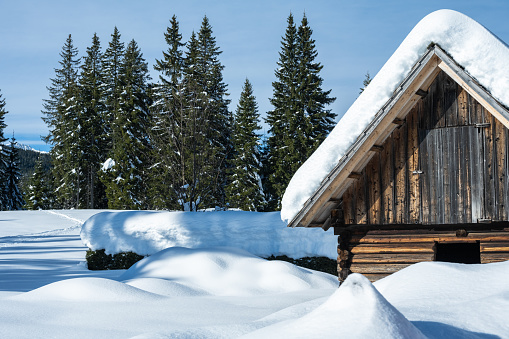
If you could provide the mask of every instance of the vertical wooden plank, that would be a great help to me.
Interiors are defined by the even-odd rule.
[[[453,127],[458,126],[458,116],[457,93],[457,83],[447,75],[444,77],[443,88],[443,99],[444,121],[444,126],[449,127]]]
[[[355,224],[355,216],[353,206],[353,185],[354,187],[353,183],[345,192],[343,195],[343,203],[344,215],[345,223],[346,225],[350,225]]]
[[[419,223],[420,213],[420,201],[419,178],[420,174],[417,172],[421,169],[419,168],[418,135],[417,123],[418,119],[418,113],[422,105],[422,100],[415,107],[413,111],[407,116],[408,134],[408,149],[409,155],[408,159],[409,195],[409,223]]]
[[[370,224],[381,224],[381,214],[380,173],[380,153],[375,154],[367,166],[366,176],[369,183],[368,187],[369,197],[369,211],[368,215]]]
[[[367,219],[366,200],[365,187],[366,179],[365,170],[363,170],[361,179],[355,181],[355,189],[354,187],[356,201],[355,202],[356,224],[367,224]]]
[[[433,149],[435,163],[434,161],[435,196],[437,207],[436,223],[441,224],[445,223],[444,216],[445,216],[444,209],[445,203],[444,180],[444,176],[443,151],[440,149],[444,147],[444,140],[443,135],[445,130],[441,128],[433,131],[434,137],[435,135]]]
[[[384,148],[381,154],[382,183],[382,224],[392,224],[394,221],[394,215],[393,186],[394,184],[392,180],[393,167],[392,163],[393,149],[393,139],[391,135],[384,143]]]
[[[494,123],[494,129],[495,133],[494,138],[494,153],[496,160],[496,174],[494,182],[495,183],[496,201],[495,210],[496,208],[496,220],[502,221],[507,219],[505,201],[505,197],[507,194],[508,188],[506,185],[506,171],[505,166],[506,160],[505,158],[507,145],[506,132],[505,134],[506,128],[497,119],[493,119]]]
[[[503,191],[505,194],[504,198],[505,210],[504,219],[505,221],[509,221],[509,129],[505,128],[504,134],[505,136],[505,142],[503,143],[505,146],[505,157],[504,155],[505,163],[505,181]]]
[[[430,192],[430,157],[428,149],[428,137],[429,131],[424,129],[419,129],[419,150],[420,168],[422,172],[419,176],[420,185],[421,191],[421,220],[423,224],[430,224],[431,222],[430,213],[431,215],[430,208],[431,203]]]
[[[484,165],[485,169],[484,178],[484,200],[485,218],[490,218],[496,221],[496,197],[495,178],[497,177],[496,154],[494,151],[494,136],[495,122],[493,117],[485,110],[485,119],[491,124],[489,127],[483,128],[484,136]]]
[[[446,127],[445,117],[444,104],[444,91],[443,89],[445,80],[447,76],[444,71],[440,72],[438,81],[435,86],[436,90],[434,92],[433,112],[435,116],[435,123],[433,127],[434,128]]]
[[[470,124],[469,117],[468,99],[468,95],[466,91],[459,85],[457,85],[457,96],[458,116],[458,120],[457,122],[458,126],[465,126]]]
[[[406,170],[405,151],[406,140],[405,138],[406,124],[392,132],[394,135],[394,165],[395,195],[394,199],[395,219],[395,223],[405,223],[405,194],[406,196],[405,183]]]
[[[480,129],[473,127],[469,131],[470,141],[469,145],[470,147],[469,151],[471,168],[470,169],[471,203],[472,219],[472,223],[476,223],[478,219],[483,218],[484,214],[483,182],[484,172],[484,159],[482,143],[483,143],[484,137],[483,129]]]
[[[456,150],[454,158],[455,168],[453,173],[456,173],[454,183],[455,181],[455,190],[457,195],[456,200],[456,205],[453,207],[456,214],[456,223],[467,223],[467,210],[465,207],[465,203],[467,192],[468,182],[466,176],[466,171],[467,163],[465,150],[467,149],[466,127],[461,127],[457,129],[455,141],[455,148]]]

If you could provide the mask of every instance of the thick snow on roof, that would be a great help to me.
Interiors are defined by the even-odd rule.
[[[439,10],[428,15],[418,23],[356,101],[345,114],[327,138],[305,163],[297,171],[290,182],[283,197],[281,216],[283,220],[288,222],[293,219],[306,202],[319,187],[322,181],[330,172],[391,96],[393,92],[409,73],[412,67],[425,52],[430,43],[436,43],[444,50],[499,101],[509,107],[509,49],[507,45],[478,23],[465,15],[451,10]]]

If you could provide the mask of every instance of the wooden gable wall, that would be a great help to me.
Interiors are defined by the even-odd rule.
[[[421,224],[428,225],[473,223],[489,221],[509,221],[509,131],[461,87],[444,73],[440,72],[424,96],[408,114],[400,127],[396,128],[342,196],[344,225],[362,225]]]

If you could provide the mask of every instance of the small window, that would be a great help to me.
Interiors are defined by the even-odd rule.
[[[456,263],[473,264],[477,264],[481,263],[480,256],[480,245],[479,241],[474,243],[436,243],[436,252],[435,261],[449,262]]]

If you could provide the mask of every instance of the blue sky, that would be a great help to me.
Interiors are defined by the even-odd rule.
[[[173,14],[177,15],[183,37],[187,41],[192,31],[199,29],[203,16],[208,15],[218,45],[223,52],[220,59],[225,67],[223,75],[229,89],[232,112],[237,105],[242,85],[247,76],[252,83],[262,117],[271,109],[272,84],[281,40],[285,30],[287,17],[291,11],[298,23],[305,11],[312,29],[318,52],[318,60],[324,67],[321,74],[324,79],[324,89],[330,89],[337,100],[331,107],[340,117],[357,97],[367,70],[374,76],[420,19],[433,11],[444,8],[460,11],[482,24],[505,42],[509,42],[509,0],[460,0],[456,1],[374,0],[299,1],[259,0],[255,1],[157,0],[138,1],[128,0],[92,0],[82,1],[58,0],[52,1],[0,0],[0,90],[7,104],[5,136],[11,136],[14,131],[17,140],[42,151],[50,149],[39,138],[49,132],[41,118],[42,100],[48,97],[47,87],[60,59],[59,54],[68,34],[72,34],[75,45],[83,56],[95,31],[99,35],[103,49],[107,47],[113,27],[117,26],[126,45],[132,38],[137,41],[151,69],[156,58],[161,58],[162,52],[166,48],[163,35]],[[152,77],[157,80],[157,73],[151,70]]]

